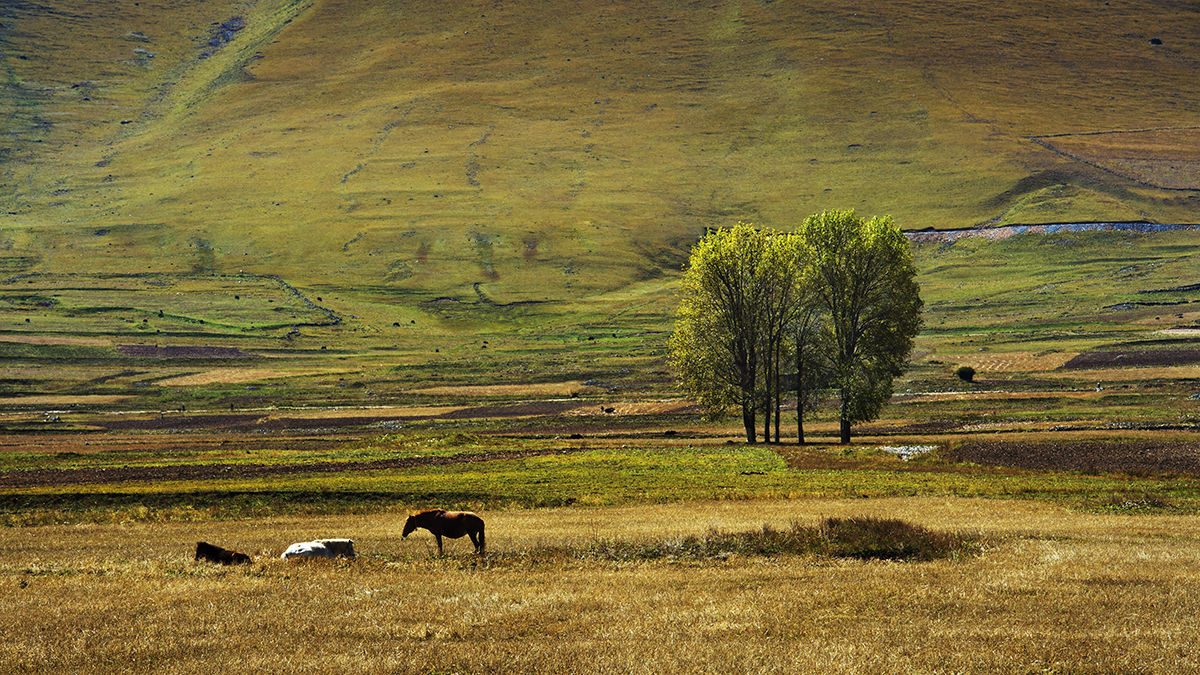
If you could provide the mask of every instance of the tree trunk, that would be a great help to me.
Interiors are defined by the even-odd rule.
[[[781,420],[780,422],[782,408],[781,401],[782,397],[782,393],[776,384],[775,399],[774,406],[775,404],[774,433],[776,443],[781,443],[781,437],[780,433],[781,429]]]
[[[743,402],[742,408],[743,412],[743,420],[747,438],[747,442],[752,444],[756,442],[755,417],[753,399]]]
[[[770,444],[771,442],[771,431],[770,427],[771,423],[771,406],[770,397],[768,393],[764,407],[764,442]]]
[[[797,343],[797,356],[796,365],[797,369],[796,378],[796,399],[798,444],[804,446],[805,442],[803,424],[803,419],[805,411],[804,388],[802,384],[803,380],[803,364],[802,353],[800,350],[800,341],[798,338]]]
[[[764,412],[764,442],[770,444],[772,441],[771,430],[772,408],[772,394],[770,382],[771,373],[771,369],[768,364],[767,371],[767,376],[765,385]]]
[[[764,369],[764,384],[763,388],[764,396],[763,401],[764,423],[764,442],[768,444],[772,443],[771,428],[772,406],[772,397],[773,391],[771,380],[773,375],[775,358],[776,356],[772,339],[768,339],[768,342],[764,351],[765,358]]]
[[[773,391],[774,397],[774,434],[776,444],[781,443],[780,428],[781,425],[780,420],[782,407],[781,403],[782,395],[780,380],[780,366],[781,356],[779,347],[777,347],[775,357],[775,364],[773,376],[770,385]]]
[[[851,425],[849,418],[847,395],[847,390],[843,387],[841,390],[841,403],[839,415],[840,427],[840,443],[845,444],[850,443],[851,437],[850,431]]]

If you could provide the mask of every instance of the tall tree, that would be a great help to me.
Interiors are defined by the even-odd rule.
[[[771,367],[769,353],[764,340],[766,322],[764,318],[765,298],[772,288],[765,278],[770,237],[748,224],[739,223],[732,228],[723,228],[708,234],[694,247],[681,284],[681,297],[674,330],[669,342],[669,360],[679,376],[682,389],[697,399],[712,415],[718,415],[731,405],[740,406],[748,443],[756,440],[756,410],[764,382]]]
[[[760,269],[756,276],[765,287],[762,296],[762,326],[760,335],[766,359],[760,395],[764,412],[764,437],[767,442],[771,442],[772,420],[774,423],[774,440],[779,443],[783,394],[784,367],[794,358],[795,341],[791,339],[794,325],[805,311],[804,247],[800,237],[794,234],[768,232],[763,256],[758,262]]]
[[[826,337],[821,309],[813,302],[814,286],[806,283],[803,287],[804,295],[791,328],[794,339],[793,362],[796,372],[791,384],[796,393],[797,437],[799,445],[805,444],[804,421],[806,414],[816,409],[822,398],[822,393],[829,387],[828,364],[826,357],[828,344],[821,341]]]
[[[916,271],[907,239],[889,216],[862,219],[852,211],[833,211],[813,215],[805,220],[799,231],[808,248],[808,258],[815,281],[816,300],[826,317],[825,328],[830,346],[827,355],[835,388],[840,398],[840,441],[850,442],[852,424],[877,418],[883,405],[891,396],[893,379],[903,373],[921,323],[922,302],[916,280]]]

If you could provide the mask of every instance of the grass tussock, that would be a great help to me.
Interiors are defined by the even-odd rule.
[[[965,534],[939,532],[898,519],[862,516],[844,518],[828,517],[816,526],[806,526],[794,521],[787,530],[764,525],[761,529],[737,532],[724,532],[713,529],[702,535],[646,542],[623,542],[602,540],[586,545],[576,554],[580,557],[610,561],[683,560],[718,560],[733,557],[768,557],[782,555],[817,556],[866,560],[901,560],[928,561],[940,559],[955,559],[978,552],[982,548],[979,539]]]

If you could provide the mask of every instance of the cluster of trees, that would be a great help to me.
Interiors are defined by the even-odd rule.
[[[849,443],[852,424],[875,419],[892,393],[892,380],[903,373],[921,323],[922,303],[908,241],[889,216],[862,219],[852,211],[827,211],[808,217],[795,232],[764,231],[744,222],[709,233],[694,247],[683,279],[676,325],[669,343],[670,361],[685,392],[702,403],[714,415],[740,406],[748,442],[756,442],[758,414],[762,414],[765,441],[780,440],[780,414],[784,398],[796,394],[798,442],[804,443],[803,419],[826,395],[839,398],[840,441]]]

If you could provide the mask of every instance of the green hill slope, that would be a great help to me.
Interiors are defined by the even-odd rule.
[[[713,2],[340,2],[333,0],[250,0],[242,2],[60,0],[3,3],[0,33],[4,75],[0,92],[0,272],[209,273],[276,275],[298,286],[429,300],[440,296],[489,302],[578,301],[674,273],[705,228],[745,220],[783,229],[824,207],[892,214],[906,228],[1094,219],[1195,221],[1200,193],[1200,35],[1200,8],[1188,2],[897,2],[877,4],[717,0]]]

